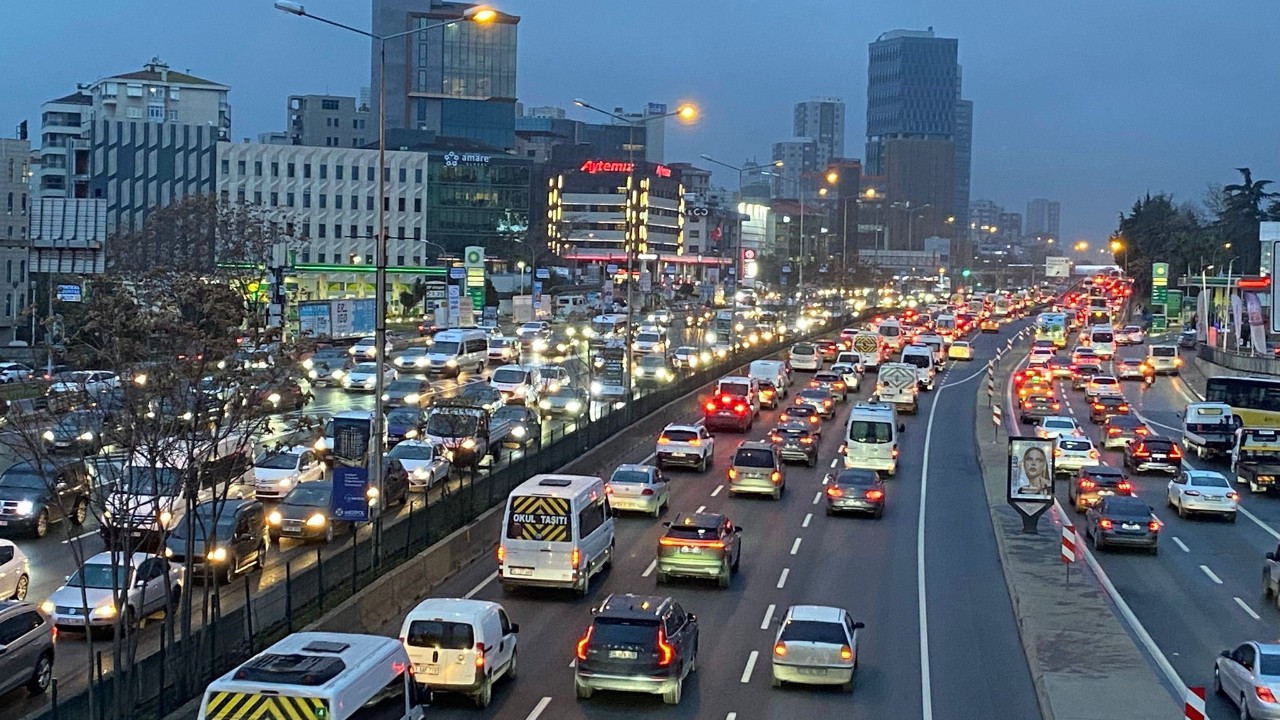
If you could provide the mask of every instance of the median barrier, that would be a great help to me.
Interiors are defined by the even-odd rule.
[[[1214,375],[1280,376],[1280,359],[1261,355],[1250,355],[1226,351],[1201,342],[1197,348],[1197,361],[1210,364],[1212,368],[1202,368],[1210,371],[1204,373],[1206,377]]]

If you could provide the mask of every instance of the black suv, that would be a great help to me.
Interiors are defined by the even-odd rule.
[[[699,630],[696,615],[687,612],[671,597],[611,594],[593,611],[595,617],[585,633],[577,642],[574,683],[577,699],[587,699],[597,690],[661,694],[665,703],[674,705],[680,702],[684,680],[695,670],[698,650]]]
[[[1104,424],[1112,418],[1119,415],[1127,415],[1131,413],[1128,403],[1123,397],[1113,396],[1101,396],[1096,398],[1090,406],[1090,421],[1095,424]]]
[[[1132,495],[1132,484],[1122,469],[1111,466],[1099,465],[1081,468],[1068,491],[1069,498],[1077,513],[1084,513],[1087,508],[1097,504],[1103,497]]]
[[[1132,472],[1161,471],[1176,475],[1181,471],[1182,451],[1173,440],[1153,435],[1133,441],[1124,449],[1124,466]]]
[[[183,564],[187,554],[189,534],[191,543],[194,575],[205,578],[205,572],[217,582],[230,582],[239,572],[265,567],[268,539],[265,509],[261,501],[246,499],[208,500],[199,505],[178,523],[166,540],[165,554],[174,564]]]
[[[38,537],[45,537],[51,523],[65,518],[78,527],[89,517],[91,486],[87,467],[83,460],[59,462],[49,458],[38,464],[24,461],[12,465],[0,475],[0,534],[5,535],[26,532]]]
[[[781,426],[774,429],[770,435],[770,439],[778,449],[779,454],[783,462],[805,462],[809,468],[816,466],[818,457],[818,445],[821,437],[808,427]]]

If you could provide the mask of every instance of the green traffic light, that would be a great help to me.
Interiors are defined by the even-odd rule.
[[[966,277],[964,278],[970,277],[971,273],[971,269],[966,268],[962,270],[962,277]]]

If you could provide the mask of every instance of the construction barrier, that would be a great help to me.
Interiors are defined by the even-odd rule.
[[[1065,522],[1062,526],[1062,537],[1061,558],[1063,563],[1073,563],[1077,561],[1076,550],[1076,533],[1073,525]]]
[[[1002,412],[999,404],[992,404],[992,417],[993,425],[999,427],[1002,423]]]
[[[987,391],[989,398],[994,396],[995,390],[995,386],[994,379],[989,377],[987,387]]]
[[[1185,720],[1205,720],[1206,716],[1206,706],[1205,702],[1206,692],[1204,687],[1189,687],[1186,698],[1184,708],[1184,716]]]

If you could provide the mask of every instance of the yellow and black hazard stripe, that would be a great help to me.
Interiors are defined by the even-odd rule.
[[[330,716],[327,700],[319,698],[232,692],[212,692],[207,702],[206,711],[206,720],[328,720]]]
[[[519,538],[527,540],[558,542],[570,540],[570,501],[562,498],[531,496],[520,496],[512,500],[512,514],[520,516]]]

